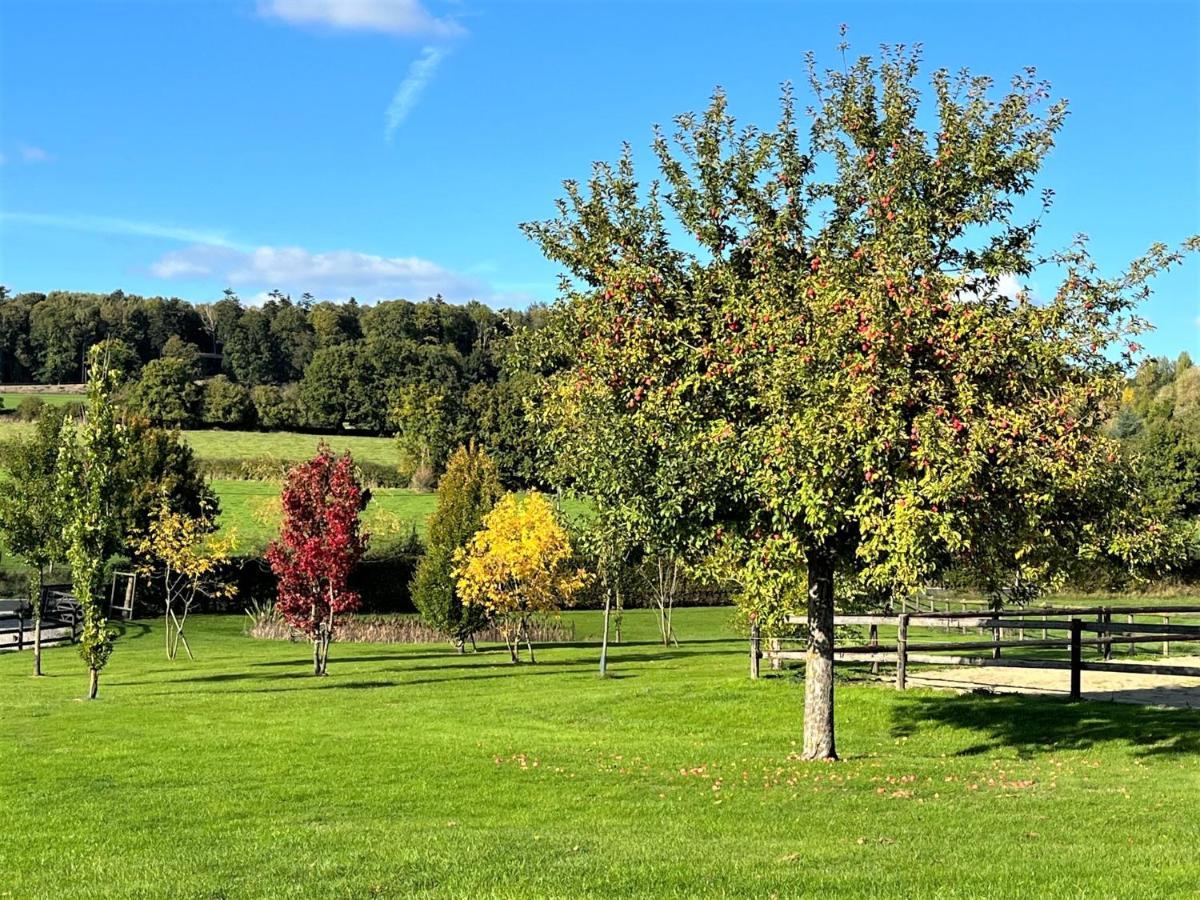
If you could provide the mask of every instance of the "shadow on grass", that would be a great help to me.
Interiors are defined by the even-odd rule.
[[[454,682],[460,684],[481,681],[533,676],[558,676],[572,674],[569,670],[540,664],[536,665],[493,667],[504,670],[463,677],[451,675],[445,677],[407,678],[341,681],[337,676],[319,677],[307,672],[278,673],[267,676],[232,673],[191,680],[214,684],[242,681],[274,682],[270,685],[229,688],[217,687],[204,693],[217,694],[265,694],[333,690],[350,690],[355,691],[385,688],[401,688]],[[171,696],[177,692],[167,691],[150,692],[145,696]],[[618,676],[623,679],[637,678],[637,674],[625,672]],[[121,682],[122,686],[150,683],[146,682]],[[182,683],[182,679],[171,683]],[[609,678],[615,678],[610,672]]]
[[[957,752],[958,756],[982,755],[1002,748],[1014,749],[1023,757],[1064,750],[1088,750],[1108,743],[1136,748],[1139,756],[1200,754],[1200,711],[1139,706],[1126,703],[1089,701],[1071,702],[1063,698],[980,694],[950,695],[940,694],[925,696],[906,695],[893,712],[893,734],[897,737],[915,736],[930,728],[951,727],[977,733],[981,740]]]
[[[150,625],[142,622],[129,621],[131,622],[110,622],[117,634],[117,639],[128,641],[135,640],[147,636],[152,630]]]

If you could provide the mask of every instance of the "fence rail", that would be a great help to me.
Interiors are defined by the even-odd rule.
[[[61,591],[49,590],[43,596],[42,604],[41,645],[46,646],[75,643],[81,635],[83,625],[81,608],[75,598]],[[35,627],[32,604],[26,600],[0,600],[0,651],[14,650],[19,651],[32,647]]]
[[[1114,645],[1126,645],[1132,654],[1137,644],[1160,643],[1162,656],[1169,656],[1171,642],[1200,642],[1200,624],[1171,623],[1172,616],[1200,616],[1200,604],[1127,607],[1029,607],[1005,610],[935,610],[894,615],[835,615],[834,627],[870,627],[868,644],[834,648],[834,662],[870,663],[877,675],[880,663],[894,663],[896,689],[906,690],[909,664],[1059,669],[1070,672],[1070,697],[1080,699],[1082,671],[1200,677],[1200,667],[1112,661]],[[767,659],[775,669],[785,661],[805,660],[807,651],[783,648],[780,639],[771,639],[769,648],[764,651],[758,627],[753,626],[750,639],[751,677],[758,678],[761,659]],[[963,635],[969,627],[993,634],[990,640],[910,641],[912,627],[959,629]],[[1066,650],[1067,658],[1003,656],[1003,650]],[[880,627],[895,627],[895,643],[882,643],[879,638]],[[1096,648],[1102,658],[1098,661],[1084,661],[1083,648]],[[1025,640],[1025,629],[1041,629],[1041,638]],[[1134,616],[1161,618],[1159,623],[1136,623]],[[788,617],[788,625],[806,625],[806,618]],[[990,656],[964,655],[963,651],[991,651]],[[1068,632],[1065,637],[1050,638],[1051,631]],[[1113,622],[1113,614],[1126,616],[1126,622]],[[1005,631],[1018,634],[1017,640],[1005,639]]]

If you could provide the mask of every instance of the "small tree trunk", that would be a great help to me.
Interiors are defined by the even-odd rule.
[[[313,637],[313,675],[322,675],[320,652],[320,634]]]
[[[99,670],[94,668],[89,668],[89,679],[88,700],[92,700],[96,699],[98,692],[99,674]]]
[[[614,619],[614,643],[620,645],[622,642],[623,594],[619,583],[615,586],[615,601],[616,609]]]
[[[32,597],[33,616],[34,622],[33,665],[33,673],[36,678],[42,676],[41,658],[42,603],[44,590],[44,569],[38,565],[36,579],[36,596]]]
[[[531,664],[535,664],[536,660],[529,633],[527,621],[522,618],[521,627],[521,632],[524,637]]]
[[[607,666],[607,659],[609,628],[612,602],[612,591],[606,588],[605,595],[605,602],[603,624],[602,642],[599,667],[600,677],[606,676]]]
[[[836,759],[834,728],[834,602],[833,581],[834,567],[832,555],[822,547],[807,551],[809,641],[806,655],[805,686],[804,735],[803,757],[809,760]]]

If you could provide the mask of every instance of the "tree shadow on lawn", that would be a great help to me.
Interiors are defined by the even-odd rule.
[[[150,625],[142,622],[129,621],[127,622],[110,622],[109,624],[113,626],[116,632],[116,636],[118,640],[127,641],[132,641],[147,636],[152,630]]]
[[[940,694],[925,696],[905,695],[893,713],[893,736],[913,737],[929,726],[965,729],[981,733],[984,740],[958,751],[957,756],[981,755],[999,749],[1014,749],[1023,757],[1065,750],[1089,750],[1105,744],[1123,744],[1136,748],[1141,757],[1193,754],[1200,754],[1200,712],[1193,710],[1156,708],[1116,702],[1088,701],[1072,702],[1062,698],[1025,696],[1014,694]]]
[[[350,656],[344,657],[337,655],[337,643],[330,656],[330,664],[344,663],[401,662],[412,660],[469,660],[490,657],[499,658],[507,653],[503,646],[491,647],[458,655],[452,648],[442,652],[407,653],[403,652]],[[634,642],[625,642],[619,645],[610,644],[609,651],[610,657],[624,658],[630,661],[650,661],[681,658],[699,655],[742,655],[747,652],[740,644],[725,650],[704,649],[692,652],[687,649],[688,643],[720,643],[715,641],[684,642],[664,654],[643,655],[639,654],[629,657],[617,656],[623,648],[663,647],[660,641]],[[541,654],[559,649],[592,649],[598,656],[600,649],[599,643],[579,642],[535,645],[535,653]],[[294,659],[278,659],[249,663],[255,667],[285,667],[305,664]],[[471,665],[490,665],[482,662],[477,664],[461,665],[465,668]],[[399,648],[413,645],[395,644]],[[503,665],[511,665],[505,657]],[[552,658],[547,662],[557,662]]]
[[[479,681],[511,678],[516,675],[527,676],[550,676],[572,674],[568,671],[543,668],[534,671],[533,665],[505,671],[464,677],[426,678],[386,680],[361,680],[341,681],[335,676],[320,677],[300,672],[274,675],[266,678],[259,676],[254,680],[286,681],[296,686],[282,685],[228,689],[218,688],[204,692],[210,694],[252,694],[285,693],[325,690],[360,690],[384,688],[407,688],[412,686],[451,683],[463,684]],[[151,692],[146,696],[169,696],[175,693],[170,691]],[[624,673],[620,678],[637,678],[636,674]],[[232,681],[236,678],[227,678],[222,681]]]

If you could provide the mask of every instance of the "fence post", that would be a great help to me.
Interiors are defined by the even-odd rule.
[[[871,624],[869,631],[869,647],[878,648],[878,624]],[[876,676],[879,674],[879,663],[877,659],[871,662],[871,673]]]
[[[1001,659],[1001,649],[998,644],[1003,638],[1003,629],[998,626],[992,629],[994,642],[998,645],[993,647],[992,659]]]
[[[1077,700],[1081,699],[1082,632],[1082,621],[1077,618],[1071,618],[1070,628],[1070,700]]]
[[[1164,638],[1162,652],[1163,656],[1169,657],[1170,653],[1170,641]],[[1169,628],[1170,622],[1170,616],[1163,616],[1163,624]]]
[[[1135,653],[1135,644],[1131,642],[1127,646],[1127,654],[1131,656]],[[1127,616],[1127,624],[1131,626],[1134,624],[1134,616],[1131,614]]]
[[[754,623],[751,627],[750,642],[750,675],[751,679],[758,679],[759,675],[760,651],[760,632],[758,624]]]
[[[777,652],[781,650],[781,641],[777,638],[770,639],[770,650],[772,654],[771,659],[771,670],[782,670],[782,661],[779,657]]]
[[[899,625],[897,641],[897,655],[896,688],[901,691],[906,690],[907,672],[907,650],[909,617],[906,613],[899,616]]]
[[[23,650],[23,615],[18,612],[18,632],[17,647],[18,651]]]

